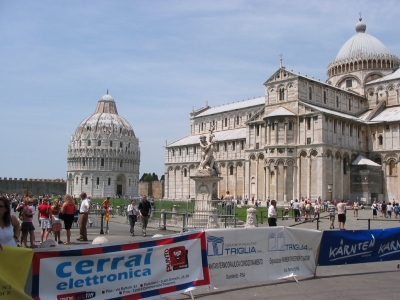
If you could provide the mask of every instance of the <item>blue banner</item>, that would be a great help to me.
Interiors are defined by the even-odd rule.
[[[387,229],[365,230],[344,230],[324,231],[322,237],[318,262],[319,266],[351,264],[374,262],[383,261],[400,260],[400,228],[391,228]]]

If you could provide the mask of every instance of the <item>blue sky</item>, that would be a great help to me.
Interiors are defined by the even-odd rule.
[[[127,1],[36,1],[0,0],[0,80],[2,125],[0,130],[2,141],[0,152],[0,177],[33,178],[66,178],[68,145],[71,136],[80,122],[94,111],[98,101],[108,88],[116,102],[119,113],[131,124],[140,140],[141,154],[140,174],[154,172],[160,176],[164,173],[165,145],[189,134],[189,114],[192,108],[201,108],[207,100],[211,107],[264,95],[263,83],[279,68],[279,55],[283,53],[283,64],[287,69],[325,80],[327,64],[333,60],[343,44],[355,34],[355,27],[361,11],[368,32],[385,44],[392,53],[400,56],[400,7],[396,1],[324,1],[320,0],[294,1]]]

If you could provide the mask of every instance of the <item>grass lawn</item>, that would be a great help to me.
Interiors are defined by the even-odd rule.
[[[155,199],[156,208],[155,219],[158,219],[160,216],[160,210],[164,208],[167,212],[172,211],[173,205],[178,206],[178,212],[184,213],[187,209],[189,212],[193,212],[193,201],[167,200]],[[267,222],[267,218],[268,212],[266,206],[260,207],[255,207],[257,211],[257,219],[259,223],[263,222]],[[124,206],[124,210],[130,203],[130,199],[110,199],[110,202],[113,207],[115,213],[117,213],[117,206]],[[238,205],[235,212],[238,219],[244,222],[246,221],[246,212],[251,206]],[[101,205],[105,198],[95,198],[91,200],[92,204],[99,204]],[[282,212],[283,208],[278,208],[278,216],[282,216]],[[137,198],[136,203],[138,206],[139,202],[139,198]],[[167,214],[167,218],[171,218],[171,214]]]

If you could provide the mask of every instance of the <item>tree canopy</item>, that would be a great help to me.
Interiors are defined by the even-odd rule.
[[[153,172],[152,174],[150,173],[143,173],[142,177],[141,177],[140,181],[158,181],[159,179],[158,180],[158,175]]]

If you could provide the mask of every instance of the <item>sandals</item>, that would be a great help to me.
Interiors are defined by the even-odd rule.
[[[63,244],[65,242],[59,241],[58,240],[58,244]]]
[[[63,245],[70,245],[70,243],[66,242],[64,242]]]

